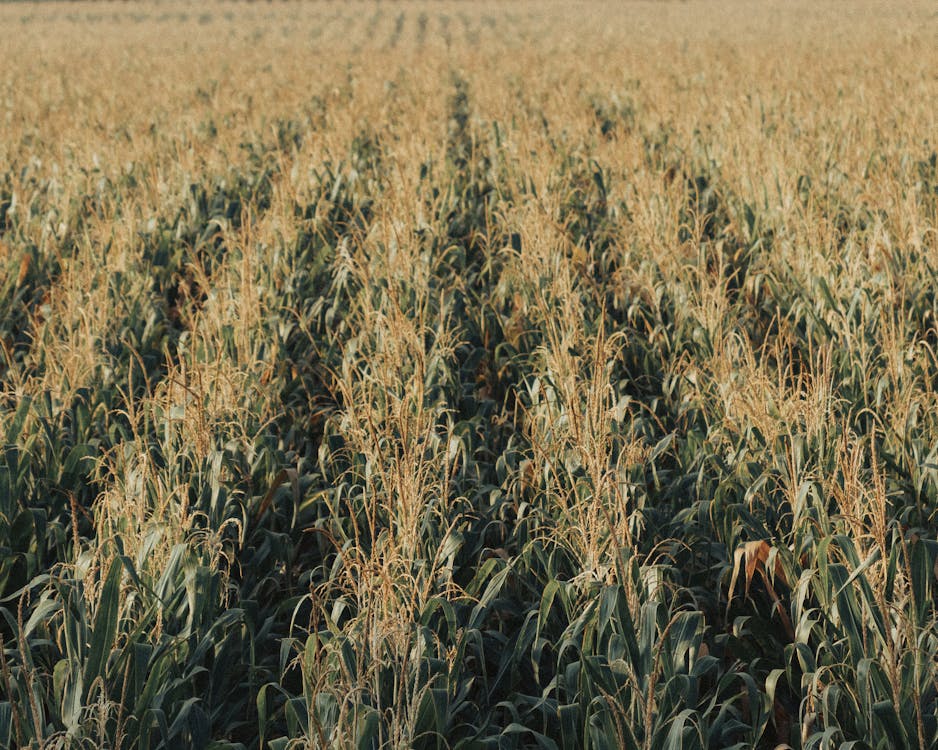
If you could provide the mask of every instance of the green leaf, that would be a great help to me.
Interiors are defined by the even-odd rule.
[[[907,747],[913,746],[909,741],[896,710],[891,701],[881,701],[874,704],[873,709],[874,714],[879,721],[894,748]]]
[[[0,748],[10,748],[12,735],[12,704],[8,701],[2,701],[0,704]]]
[[[358,717],[356,729],[357,738],[356,743],[357,750],[374,750],[381,746],[380,737],[380,716],[377,711],[368,707],[364,707]]]
[[[120,584],[123,566],[116,558],[112,562],[99,598],[95,622],[91,637],[91,645],[84,675],[84,699],[86,699],[93,682],[104,675],[108,657],[113,646],[117,630],[120,605]]]
[[[22,396],[14,416],[8,425],[5,442],[8,445],[14,445],[17,443],[33,399],[29,396]]]

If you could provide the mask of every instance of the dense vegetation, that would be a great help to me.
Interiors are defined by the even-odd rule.
[[[44,748],[311,747],[521,748],[938,747],[938,122],[938,19],[930,2],[806,4],[690,1],[604,5],[501,3],[10,5],[0,8],[0,746]]]

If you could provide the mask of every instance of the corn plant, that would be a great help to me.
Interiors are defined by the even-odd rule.
[[[938,344],[934,9],[923,0],[838,7],[800,1],[741,10],[727,2],[568,7],[520,0],[499,6],[416,2],[405,7],[243,6],[0,4],[0,748],[228,748],[938,748]]]

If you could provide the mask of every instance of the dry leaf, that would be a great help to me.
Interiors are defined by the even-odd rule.
[[[734,567],[728,594],[727,615],[733,598],[736,585],[741,568],[745,570],[745,594],[748,598],[751,581],[757,572],[760,575],[773,602],[773,609],[777,610],[790,637],[794,639],[794,633],[790,620],[781,605],[780,599],[772,584],[773,579],[779,581],[787,587],[788,581],[777,554],[774,559],[773,576],[769,576],[768,571],[769,561],[773,548],[765,539],[746,543],[738,548],[734,554]]]
[[[29,254],[25,254],[22,259],[17,279],[17,287],[22,286],[28,274],[31,263],[31,257]]]

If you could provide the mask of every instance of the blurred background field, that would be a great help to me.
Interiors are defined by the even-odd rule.
[[[938,748],[938,9],[933,2],[448,2],[170,3],[0,3],[0,747],[65,748],[828,748]]]

